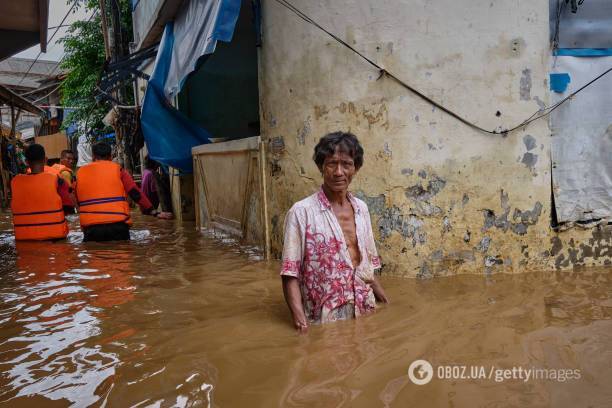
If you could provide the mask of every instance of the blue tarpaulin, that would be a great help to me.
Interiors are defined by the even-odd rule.
[[[71,137],[78,131],[78,124],[74,122],[71,122],[71,123],[67,125],[65,131],[68,136]],[[72,109],[64,109],[63,115],[64,121],[74,110]]]
[[[183,172],[192,172],[191,148],[195,146],[209,143],[210,134],[171,105],[166,98],[176,95],[165,92],[171,83],[183,84],[185,79],[195,68],[196,62],[200,57],[214,52],[216,40],[231,41],[233,32],[240,8],[240,0],[189,0],[176,17],[176,21],[167,24],[159,47],[154,69],[149,81],[143,104],[141,119],[142,128],[148,151],[151,158],[163,164],[179,169]],[[175,37],[180,39],[175,45]]]
[[[591,57],[612,56],[612,48],[559,48],[553,51],[553,55],[558,56],[564,56],[587,57]]]
[[[159,49],[155,68],[149,82],[144,100],[141,118],[142,128],[150,157],[159,162],[179,169],[185,172],[192,172],[191,147],[210,142],[208,132],[191,121],[183,114],[173,107],[166,101],[163,91],[168,72],[174,39],[172,23],[168,23],[166,27]]]

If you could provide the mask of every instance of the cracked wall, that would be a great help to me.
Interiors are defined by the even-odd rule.
[[[260,52],[260,93],[262,136],[267,142],[267,168],[273,255],[281,256],[283,217],[292,204],[317,190],[322,179],[312,159],[313,147],[324,133],[348,129],[359,137],[365,149],[365,164],[355,177],[351,189],[369,205],[378,246],[386,274],[425,278],[458,273],[519,272],[538,269],[569,268],[575,265],[603,265],[611,261],[609,227],[598,230],[570,230],[557,233],[551,229],[550,130],[545,119],[505,136],[479,133],[413,95],[330,38],[274,2],[263,3],[263,45]],[[548,0],[521,2],[519,7],[504,1],[416,3],[409,7],[391,0],[375,2],[339,0],[334,2],[295,0],[296,6],[373,60],[440,103],[487,129],[501,129],[516,125],[548,103],[547,79],[549,58],[548,29]]]

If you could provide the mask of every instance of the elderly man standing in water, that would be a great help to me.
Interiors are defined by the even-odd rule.
[[[323,185],[319,191],[293,205],[285,217],[284,242],[281,273],[284,295],[293,317],[295,328],[301,332],[307,331],[308,325],[358,317],[374,310],[376,300],[387,303],[388,299],[373,270],[381,267],[373,236],[369,212],[366,204],[351,194],[348,189],[353,177],[363,164],[363,148],[354,134],[341,132],[335,132],[322,137],[316,146],[313,158],[323,177]]]

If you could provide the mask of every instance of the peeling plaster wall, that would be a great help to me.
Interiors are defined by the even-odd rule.
[[[406,91],[389,78],[379,78],[379,73],[363,60],[272,0],[263,6],[263,46],[260,53],[260,92],[262,135],[267,144],[272,251],[278,258],[282,250],[282,234],[284,215],[294,202],[316,191],[322,180],[311,156],[319,137],[330,131],[350,130],[360,138],[365,150],[365,164],[353,180],[352,191],[368,203],[385,274],[426,277],[458,273],[518,272],[526,270],[569,267],[575,264],[604,264],[610,261],[610,231],[572,230],[557,234],[551,230],[550,130],[545,119],[505,137],[478,133]],[[459,2],[452,0],[429,1],[293,0],[298,8],[385,68],[454,111],[488,129],[507,128],[523,121],[548,102],[547,77],[549,60],[548,25],[548,0],[510,2],[498,0]]]

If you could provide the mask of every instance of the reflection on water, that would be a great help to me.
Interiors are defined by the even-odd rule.
[[[364,319],[311,328],[309,335],[297,336],[291,328],[277,273],[278,263],[264,263],[253,248],[244,248],[228,237],[196,233],[191,226],[137,217],[130,243],[82,243],[82,234],[73,231],[65,243],[14,243],[6,214],[0,224],[0,404],[11,406],[195,406],[258,407],[405,406],[452,407],[475,406],[611,406],[612,350],[612,288],[610,270],[593,269],[574,272],[518,275],[466,276],[423,281],[382,278],[393,303]],[[503,368],[524,367],[581,369],[581,379],[561,383],[554,381],[435,380],[422,387],[408,381],[407,366],[417,358],[427,359],[434,365],[482,365]]]

